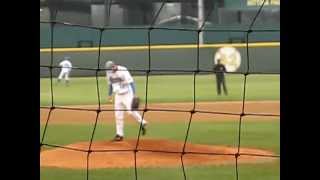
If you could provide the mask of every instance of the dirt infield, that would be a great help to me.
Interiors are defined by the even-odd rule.
[[[180,158],[183,147],[183,142],[163,140],[147,139],[139,140],[138,150],[145,150],[143,151],[138,151],[136,155],[137,167],[174,167],[181,166],[181,160]],[[93,142],[91,150],[96,151],[109,150],[109,152],[92,152],[89,157],[89,169],[104,168],[134,168],[134,149],[136,145],[136,140],[127,140],[122,142],[117,142],[103,141]],[[215,153],[220,155],[186,154],[183,157],[183,161],[184,165],[212,165],[235,164],[235,157],[234,155],[238,149],[224,146],[216,146],[188,144],[187,142],[185,152]],[[85,152],[55,148],[57,149],[46,150],[40,153],[40,163],[42,167],[53,167],[77,169],[86,169],[87,165],[87,153]],[[276,158],[257,156],[240,155],[237,163],[261,163],[275,160]],[[249,154],[272,155],[272,152],[257,149],[241,148],[239,153]],[[81,142],[66,146],[66,147],[87,150],[89,146],[89,142]],[[168,151],[172,153],[154,152],[146,152],[147,150],[152,151]],[[113,150],[121,150],[119,151],[111,151]],[[222,154],[230,154],[228,155],[221,155]]]
[[[155,104],[149,104],[147,109],[157,109],[161,111],[149,111],[145,112],[144,116],[148,121],[167,122],[188,120],[190,117],[190,113],[182,112],[170,112],[164,110],[190,110],[194,107],[192,103],[159,103]],[[92,111],[83,111],[73,110],[59,109],[55,109],[52,113],[50,117],[50,123],[90,123],[95,121],[96,116],[96,112]],[[226,102],[198,102],[196,105],[196,110],[199,111],[213,112],[226,113],[233,113],[240,114],[242,110],[242,102],[236,101],[230,101]],[[266,114],[271,114],[280,115],[280,101],[246,101],[244,111],[245,113]],[[239,120],[239,115],[218,114],[208,113],[196,113],[193,115],[193,119],[200,120]],[[108,110],[100,113],[99,118],[102,122],[109,122],[114,123],[114,114],[112,105],[108,104],[101,107],[102,110]],[[40,122],[42,123],[47,120],[49,109],[40,109]],[[96,109],[99,107],[95,105],[83,105],[81,106],[66,106],[69,108],[79,108]],[[253,116],[245,116],[245,118],[252,119],[279,119],[279,117],[273,117]],[[134,122],[130,116],[127,116],[126,122],[130,123]]]

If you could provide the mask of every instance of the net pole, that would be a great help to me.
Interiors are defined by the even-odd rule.
[[[201,29],[204,23],[204,1],[202,0],[198,0],[198,29]],[[203,32],[201,31],[199,34],[199,43],[201,46],[204,42]]]

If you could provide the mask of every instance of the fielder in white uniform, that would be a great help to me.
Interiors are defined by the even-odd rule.
[[[136,96],[135,93],[135,86],[134,81],[130,73],[126,67],[114,64],[111,60],[105,63],[106,70],[106,76],[109,87],[108,97],[110,102],[112,102],[112,94],[114,94],[114,106],[115,110],[116,128],[116,135],[113,141],[122,141],[124,136],[124,113],[125,111],[129,114],[133,116],[136,121],[140,124],[142,123],[142,135],[145,135],[146,131],[146,127],[147,121],[145,121],[137,111],[132,111],[131,108],[132,99]]]
[[[69,83],[69,75],[71,71],[72,67],[72,63],[70,62],[68,57],[65,57],[64,60],[59,63],[59,66],[61,66],[61,70],[59,75],[58,78],[58,83],[60,82],[63,77],[67,86]]]

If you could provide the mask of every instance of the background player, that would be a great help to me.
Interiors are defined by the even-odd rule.
[[[60,67],[61,65],[61,70],[59,75],[58,78],[58,83],[60,82],[63,77],[65,81],[65,83],[68,87],[69,81],[69,75],[71,71],[72,67],[72,63],[69,60],[71,59],[68,57],[64,57],[64,58],[59,64]]]
[[[224,75],[226,71],[226,67],[222,64],[220,59],[218,59],[216,65],[214,65],[213,70],[216,75],[217,91],[218,95],[221,95],[221,86],[222,84],[225,95],[228,95],[228,93],[225,81],[225,75]]]
[[[133,111],[131,105],[132,105],[132,101],[135,96],[135,86],[134,81],[130,73],[126,67],[118,65],[111,61],[107,61],[105,65],[106,69],[106,76],[109,87],[108,98],[111,103],[112,101],[112,94],[114,94],[114,104],[116,124],[116,135],[112,141],[122,141],[124,136],[124,110],[134,117],[134,118],[139,124],[142,123],[142,135],[145,135],[146,131],[146,125],[147,123],[136,110]]]

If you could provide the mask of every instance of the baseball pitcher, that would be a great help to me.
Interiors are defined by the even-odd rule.
[[[133,101],[136,102],[137,97],[135,94],[135,86],[134,81],[130,73],[126,67],[118,65],[111,61],[107,61],[105,65],[106,69],[106,76],[109,87],[108,96],[109,101],[112,102],[112,94],[114,94],[114,106],[115,110],[116,130],[116,135],[112,141],[122,141],[124,136],[124,110],[134,117],[134,118],[139,124],[142,123],[142,135],[145,135],[146,129],[147,121],[144,120],[136,109],[133,109],[132,106]]]

